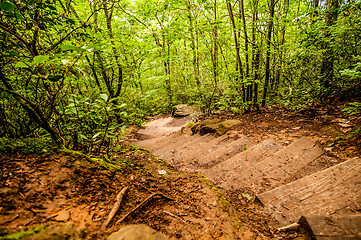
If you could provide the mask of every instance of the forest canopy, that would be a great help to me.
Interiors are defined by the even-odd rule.
[[[0,138],[18,138],[31,137],[55,142],[58,146],[89,151],[100,151],[121,140],[122,135],[129,124],[141,125],[145,116],[170,112],[174,105],[182,103],[199,105],[206,114],[220,109],[236,113],[257,109],[261,106],[278,104],[290,107],[297,107],[323,98],[330,95],[346,96],[361,96],[361,2],[332,0],[323,1],[263,0],[117,0],[8,0],[0,2]]]

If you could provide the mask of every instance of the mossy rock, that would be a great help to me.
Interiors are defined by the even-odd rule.
[[[24,231],[17,232],[6,236],[0,237],[0,239],[15,240],[21,239],[24,240],[60,240],[77,239],[81,239],[82,237],[83,232],[68,224],[53,224],[55,225],[45,226],[38,226],[32,229],[31,229]]]
[[[240,122],[242,121],[236,119],[230,120],[214,119],[210,119],[212,120],[205,120],[201,122],[199,122],[193,125],[191,129],[192,129],[193,134],[199,133],[199,134],[203,135],[209,133],[215,133],[218,135],[222,135],[226,133],[229,129],[242,123]]]
[[[107,239],[108,240],[168,240],[168,238],[159,232],[158,232],[144,224],[139,224],[141,225],[129,225],[122,228],[118,231],[110,235]]]

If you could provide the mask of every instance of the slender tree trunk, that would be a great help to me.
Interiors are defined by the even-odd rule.
[[[213,30],[213,68],[214,82],[216,86],[218,82],[218,36],[217,17],[217,0],[214,0],[214,20],[215,24]]]
[[[244,75],[242,63],[240,55],[240,47],[238,39],[237,30],[237,25],[236,27],[233,11],[232,6],[230,0],[227,0],[227,8],[228,10],[231,23],[234,37],[235,48],[236,52],[236,74],[237,72],[236,82],[242,84],[243,90],[244,88],[243,83],[241,83],[244,77]],[[243,100],[246,100],[244,99],[245,95],[245,91],[243,91]]]
[[[200,87],[199,73],[199,69],[198,52],[196,46],[196,40],[194,32],[194,26],[192,12],[189,0],[185,0],[186,7],[187,7],[189,23],[189,28],[191,40],[191,46],[190,44],[192,51],[192,57],[193,69],[195,77],[195,81],[197,86]]]
[[[114,57],[115,60],[117,65],[118,71],[118,82],[116,87],[116,91],[112,91],[112,93],[109,92],[110,96],[110,98],[117,97],[119,96],[123,85],[123,70],[120,62],[120,58],[117,50],[114,46],[114,38],[113,33],[112,24],[111,20],[113,15],[113,5],[111,9],[108,9],[107,0],[103,0],[103,6],[107,25],[108,33],[108,35],[112,44],[112,49]]]
[[[262,106],[265,106],[266,104],[266,100],[269,86],[270,80],[270,74],[271,70],[270,67],[271,49],[271,45],[272,35],[274,20],[274,16],[275,0],[270,0],[269,6],[270,14],[270,18],[268,23],[267,32],[266,59],[265,76],[265,80],[263,92],[262,102]]]
[[[321,80],[320,83],[324,91],[321,95],[326,95],[330,94],[331,86],[334,75],[333,71],[334,69],[334,52],[332,47],[328,45],[329,44],[325,42],[321,44],[324,51],[323,59],[320,72],[320,76]],[[325,19],[325,23],[326,25],[324,39],[327,39],[331,37],[331,34],[329,30],[330,27],[335,24],[338,16],[339,5],[338,0],[327,0],[326,12]]]
[[[259,0],[253,0],[252,5],[254,9],[253,8],[252,17],[252,63],[251,67],[253,75],[253,107],[254,105],[257,109],[259,108],[258,103],[258,89],[260,61],[260,49],[257,43],[256,36],[256,26],[258,19],[258,8]]]
[[[278,88],[280,84],[280,80],[282,77],[282,72],[284,59],[284,55],[285,47],[284,48],[285,41],[286,25],[285,18],[287,17],[289,6],[289,0],[284,0],[283,5],[283,14],[282,18],[283,18],[282,22],[281,31],[281,39],[279,57],[279,65],[276,73],[275,86],[274,88],[273,88],[275,92],[278,92]]]
[[[249,48],[249,44],[247,28],[246,20],[245,15],[244,5],[244,1],[243,0],[239,0],[239,14],[242,22],[244,34],[245,46],[245,68],[246,72],[245,77],[246,81],[250,80],[249,79],[250,74],[249,73],[249,51],[248,53]],[[252,91],[252,84],[251,84],[247,82],[247,91],[245,100],[247,101],[245,102],[251,101]]]

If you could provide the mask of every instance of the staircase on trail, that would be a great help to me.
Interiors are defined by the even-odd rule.
[[[361,158],[354,158],[316,172],[302,171],[323,155],[323,150],[307,137],[303,137],[285,147],[273,138],[257,143],[243,134],[215,136],[211,134],[202,135],[197,134],[193,135],[181,134],[179,130],[186,123],[178,120],[180,126],[169,128],[161,124],[169,124],[174,120],[170,119],[160,120],[147,129],[141,130],[147,134],[147,140],[135,142],[140,147],[148,149],[156,156],[162,158],[178,169],[185,172],[202,174],[222,190],[239,191],[246,188],[252,189],[257,198],[282,226],[297,222],[306,229],[313,239],[361,239]]]

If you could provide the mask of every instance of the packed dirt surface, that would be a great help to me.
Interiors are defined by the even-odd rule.
[[[55,235],[61,239],[103,239],[111,233],[128,224],[138,224],[143,223],[163,233],[171,239],[236,239],[245,235],[254,235],[246,229],[238,230],[241,226],[234,214],[232,207],[214,187],[204,177],[180,173],[159,159],[155,158],[145,151],[130,148],[120,154],[114,155],[108,160],[91,158],[73,153],[60,153],[49,156],[2,156],[0,160],[1,164],[1,202],[0,217],[1,235],[9,235],[0,239],[18,239],[8,234],[24,230],[33,229],[37,227],[48,229],[48,234],[29,236],[23,239],[53,239]],[[106,219],[115,202],[116,196],[125,185],[129,187],[118,213],[107,229],[103,232],[99,230],[102,224]],[[154,193],[159,193],[136,211],[132,212],[133,208]],[[128,212],[132,213],[120,223],[114,224]],[[24,235],[33,233],[40,230],[26,231]]]
[[[164,161],[153,156],[145,150],[125,144],[123,150],[99,156],[91,156],[71,151],[36,155],[24,155],[0,156],[0,239],[103,239],[123,226],[130,224],[145,224],[173,239],[304,239],[302,234],[296,231],[286,232],[277,231],[277,221],[265,212],[262,206],[254,201],[254,194],[246,187],[237,191],[219,191],[206,179],[199,175],[180,172]],[[256,143],[271,137],[279,141],[285,146],[305,135],[319,144],[326,152],[320,160],[303,171],[312,171],[339,163],[356,156],[361,156],[361,112],[349,115],[343,111],[346,103],[336,102],[327,102],[322,105],[315,105],[300,111],[274,107],[239,115],[235,115],[223,112],[207,116],[203,116],[199,119],[219,118],[240,120],[241,124],[232,129],[252,138]],[[115,202],[117,194],[127,185],[129,188],[116,215],[104,231],[100,231],[100,227],[107,218]],[[145,139],[134,130],[128,133],[130,139]],[[159,193],[137,208],[133,209],[154,193]],[[190,132],[189,127],[184,127],[182,132]],[[122,222],[116,223],[128,214]]]
[[[141,129],[137,131],[137,134],[136,138],[139,139],[146,139],[152,136],[152,137],[161,136],[166,134],[170,134],[181,130],[181,129],[187,125],[187,123],[191,121],[191,118],[187,117],[178,118],[174,118],[169,116],[165,116],[165,118],[158,118],[144,125],[145,129]]]

